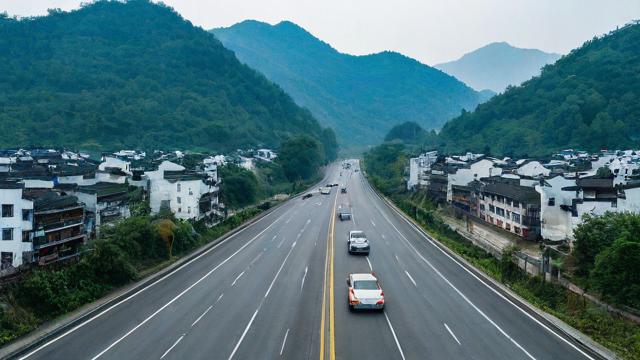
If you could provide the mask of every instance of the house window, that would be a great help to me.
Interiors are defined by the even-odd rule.
[[[496,220],[496,225],[500,227],[504,226],[503,225],[503,221],[501,220]]]
[[[505,213],[504,209],[502,208],[496,207],[495,210],[496,210],[496,214],[502,217],[504,217]]]
[[[480,209],[481,211],[485,211],[485,205],[484,204],[480,204]]]
[[[187,213],[190,214],[191,212],[191,207],[188,207],[188,209]]]
[[[180,204],[181,204],[181,197],[177,197],[177,203]]]
[[[177,183],[177,192],[181,192],[181,184],[179,183]]]
[[[14,215],[14,205],[10,204],[3,204],[2,207],[2,217],[4,218],[9,217],[13,217]]]
[[[193,195],[192,189],[190,187],[189,190],[189,195]]]
[[[13,240],[13,228],[3,228],[2,231],[2,240],[7,241],[9,241]]]
[[[516,201],[513,201],[513,207],[519,208],[520,207],[520,203]]]
[[[23,210],[22,213],[22,220],[25,221],[30,221],[30,210]]]
[[[520,214],[516,213],[512,213],[512,220],[517,223],[520,223]]]
[[[514,231],[516,234],[520,234],[521,232],[520,227],[518,227],[514,226]]]
[[[495,213],[495,209],[494,205],[489,205],[489,208],[490,212]]]
[[[182,210],[180,206],[178,209],[178,213],[182,212]]]
[[[22,242],[30,242],[30,232],[28,231],[23,231],[22,236]]]
[[[555,198],[553,197],[551,198],[549,198],[548,201],[548,206],[555,206]]]
[[[511,230],[511,225],[509,223],[505,223],[505,229],[509,231]]]

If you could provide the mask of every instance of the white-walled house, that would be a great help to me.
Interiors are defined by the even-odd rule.
[[[447,191],[447,202],[452,202],[452,185],[465,186],[472,182],[472,181],[494,176],[498,176],[502,174],[502,168],[496,167],[493,161],[489,159],[483,159],[470,164],[468,168],[461,168],[452,174],[448,174]]]
[[[544,167],[540,162],[536,161],[529,161],[518,167],[516,173],[521,176],[532,177],[532,178],[549,176],[551,170]]]
[[[277,156],[276,152],[272,150],[268,149],[258,149],[256,152],[255,158],[265,161],[273,161]]]
[[[610,178],[606,179],[590,178],[568,179],[560,176],[545,180],[543,185],[536,186],[536,190],[541,194],[541,234],[544,239],[555,241],[568,241],[571,245],[574,238],[573,233],[577,226],[582,223],[582,219],[585,214],[598,216],[610,212],[627,212],[640,213],[640,183],[636,183],[624,185],[614,185],[614,179]]]
[[[108,171],[114,169],[118,169],[127,174],[127,175],[131,175],[131,162],[127,161],[114,157],[110,156],[105,156],[102,163],[99,163],[98,170],[103,171]]]
[[[98,233],[100,226],[130,217],[128,185],[101,182],[92,185],[84,186],[80,186],[68,192],[77,197],[79,201],[85,204],[87,228],[89,233],[96,228],[96,234]]]
[[[179,219],[200,219],[214,212],[218,205],[218,188],[213,181],[209,181],[206,175],[187,172],[183,166],[168,161],[164,161],[159,165],[158,170],[144,173],[149,177],[149,191],[150,205],[152,213],[157,213],[163,208],[167,208]]]
[[[437,161],[437,151],[433,151],[422,154],[415,158],[411,158],[409,161],[409,178],[407,182],[407,189],[411,190],[419,186],[424,186],[428,185],[427,173],[432,165]]]
[[[33,208],[33,202],[23,198],[23,194],[24,184],[17,182],[3,182],[0,182],[0,270],[6,269],[19,266],[28,261],[29,255],[33,249],[30,234],[32,230]]]

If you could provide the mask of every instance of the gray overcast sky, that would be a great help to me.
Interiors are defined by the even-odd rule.
[[[596,35],[603,34],[633,19],[640,19],[640,0],[410,0],[164,0],[165,3],[175,8],[183,17],[204,28],[225,27],[246,19],[256,19],[274,24],[282,20],[291,20],[340,51],[360,55],[386,50],[397,51],[431,65],[456,59],[465,53],[492,42],[506,41],[515,46],[540,49],[564,54]],[[75,9],[82,1],[70,0],[0,0],[0,12],[23,16],[46,14],[47,8]]]

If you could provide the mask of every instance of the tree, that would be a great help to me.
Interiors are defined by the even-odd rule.
[[[592,269],[597,255],[612,244],[617,239],[624,236],[632,239],[632,236],[626,234],[640,234],[640,215],[629,213],[618,213],[608,212],[601,216],[595,216],[587,214],[583,215],[583,222],[574,230],[575,243],[573,254],[576,258],[578,265],[586,274]]]
[[[629,240],[624,238],[616,240],[611,246],[600,253],[596,258],[596,264],[590,276],[590,283],[596,290],[600,291],[604,298],[613,300],[614,303],[631,306],[640,310],[640,234],[636,234],[635,237]]]
[[[232,164],[229,164],[224,166],[218,167],[221,180],[221,199],[226,206],[233,209],[241,208],[253,204],[257,201],[259,192],[258,180],[253,172]]]
[[[310,179],[316,174],[320,166],[324,163],[325,159],[321,144],[318,141],[307,135],[300,135],[288,139],[282,143],[277,160],[281,165],[287,178],[292,182],[297,182]]]

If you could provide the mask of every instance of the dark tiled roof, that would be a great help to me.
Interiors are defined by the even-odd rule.
[[[576,185],[581,188],[598,188],[602,189],[609,188],[613,188],[613,178],[580,178],[576,180]]]
[[[52,191],[46,191],[38,195],[34,200],[34,209],[37,211],[43,211],[68,208],[80,205],[79,204],[75,196],[59,195]]]
[[[503,183],[487,183],[482,190],[482,192],[491,194],[500,195],[520,202],[529,204],[534,203],[540,203],[540,195],[534,188],[526,186],[515,185]]]
[[[117,184],[105,182],[100,182],[93,185],[83,186],[78,187],[78,191],[80,192],[92,194],[97,194],[98,196],[102,196],[111,195],[119,193],[126,193],[128,190],[128,185],[124,184]]]
[[[22,189],[24,186],[24,184],[16,181],[2,180],[0,180],[0,189]]]

